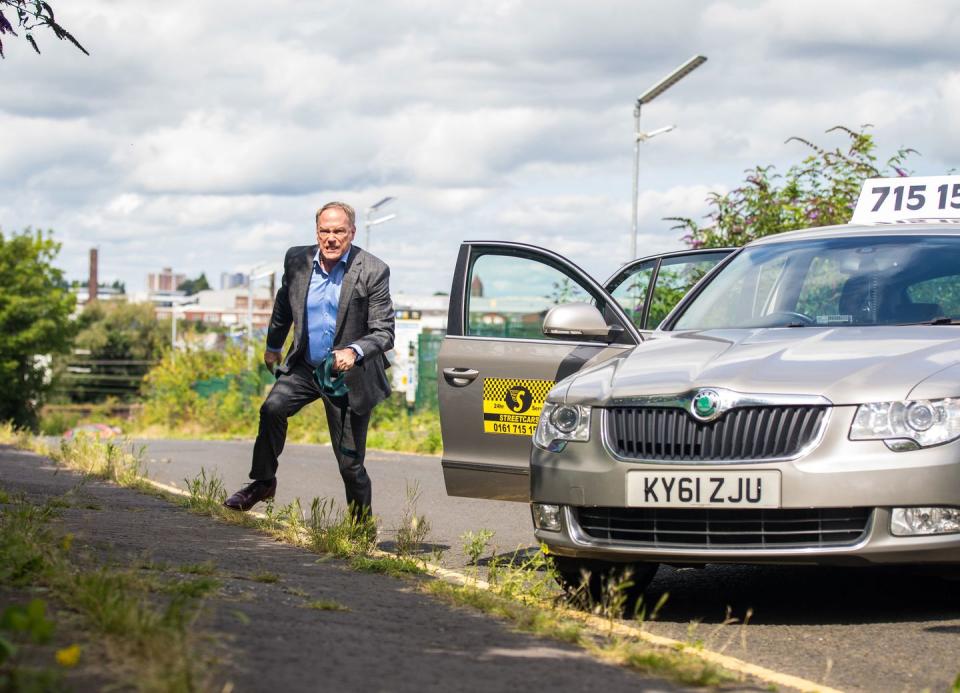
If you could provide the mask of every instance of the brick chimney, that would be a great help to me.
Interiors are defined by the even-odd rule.
[[[91,248],[90,251],[88,293],[88,302],[96,301],[98,293],[98,252],[97,248]]]

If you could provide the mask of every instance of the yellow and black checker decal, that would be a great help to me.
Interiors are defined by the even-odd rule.
[[[485,378],[483,382],[483,415],[484,431],[487,433],[532,436],[534,432],[547,394],[554,385],[554,381],[545,380],[521,379]]]

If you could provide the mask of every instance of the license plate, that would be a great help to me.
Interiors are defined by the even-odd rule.
[[[732,508],[736,507],[767,508],[780,507],[780,472],[776,470],[695,472],[690,471],[655,472],[637,470],[627,473],[627,506],[690,507],[703,507]]]

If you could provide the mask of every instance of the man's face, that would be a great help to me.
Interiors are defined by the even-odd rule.
[[[349,249],[355,234],[355,229],[351,224],[345,212],[337,208],[330,208],[321,213],[317,222],[317,241],[323,258],[330,262],[335,262]]]

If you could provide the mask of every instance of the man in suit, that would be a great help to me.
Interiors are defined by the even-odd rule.
[[[276,297],[267,336],[264,360],[268,368],[275,368],[277,380],[260,409],[259,430],[252,455],[251,482],[225,501],[227,507],[244,512],[260,501],[273,498],[277,487],[276,471],[287,433],[287,419],[306,405],[322,397],[332,444],[345,486],[347,502],[356,518],[369,514],[371,503],[371,483],[364,466],[366,436],[372,408],[390,394],[385,353],[393,347],[395,324],[394,312],[389,290],[389,268],[380,259],[352,244],[356,232],[354,208],[342,202],[329,202],[316,213],[316,245],[292,247],[286,253],[282,283]],[[329,358],[334,371],[342,373],[348,390],[345,395],[321,387],[313,374]],[[281,351],[292,324],[294,328],[294,343],[281,363]]]

